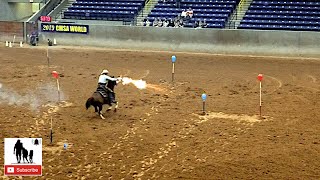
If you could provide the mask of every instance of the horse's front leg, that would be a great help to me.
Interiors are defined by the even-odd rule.
[[[112,110],[113,105],[111,104],[109,104],[109,106],[107,110],[105,111],[109,111]]]
[[[113,102],[110,106],[109,104],[110,107],[105,111],[109,111],[113,109],[111,108],[114,108],[114,112],[116,112],[118,107],[118,102],[114,103]]]
[[[116,101],[115,106],[114,112],[116,112],[118,107],[118,101],[117,103]]]

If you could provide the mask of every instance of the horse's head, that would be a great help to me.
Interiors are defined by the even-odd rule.
[[[117,85],[117,81],[109,81],[107,87],[111,89],[112,91],[113,89],[115,88],[113,87]],[[116,77],[112,76],[110,77],[114,78]]]

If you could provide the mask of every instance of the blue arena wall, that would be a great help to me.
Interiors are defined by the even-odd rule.
[[[126,26],[89,25],[87,31],[89,32],[67,32],[71,29],[65,28],[59,28],[59,32],[53,32],[43,31],[39,25],[41,34],[40,38],[42,43],[46,43],[47,39],[56,39],[58,45],[87,46],[128,49],[147,50],[184,51],[227,54],[279,55],[286,56],[320,57],[320,32],[277,31],[257,30],[202,29],[180,28],[168,28],[148,27]],[[61,29],[66,30],[62,33]],[[81,27],[78,29],[81,31]]]

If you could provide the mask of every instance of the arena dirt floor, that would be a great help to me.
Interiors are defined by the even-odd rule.
[[[43,176],[38,179],[199,179],[320,179],[320,61],[316,59],[306,59],[254,57],[162,52],[146,52],[83,48],[52,47],[49,51],[51,65],[47,67],[46,47],[7,48],[0,47],[0,76],[1,90],[0,117],[1,141],[0,154],[3,154],[3,138],[24,137],[43,137]],[[131,84],[127,85],[119,84],[116,88],[119,107],[117,112],[104,112],[106,119],[102,120],[94,112],[93,108],[85,110],[85,102],[95,90],[99,73],[106,68],[114,75],[146,80],[147,89],[140,90]],[[54,70],[60,72],[61,95],[62,101],[57,103],[56,81],[49,73]],[[256,76],[261,72],[264,76],[262,87],[262,118],[259,117],[259,83]],[[171,83],[171,57],[174,53],[177,56],[175,82]],[[204,91],[208,96],[206,107],[206,115],[202,115],[202,104],[201,95]],[[49,137],[51,117],[53,121],[54,142],[50,145]],[[0,178],[5,178],[2,166],[0,173]],[[67,151],[62,147],[65,142],[69,145]],[[5,160],[0,155],[0,165]],[[22,179],[34,179],[34,177],[25,177]]]

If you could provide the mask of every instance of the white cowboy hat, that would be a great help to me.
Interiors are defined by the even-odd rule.
[[[108,70],[104,70],[100,73],[103,74],[108,74],[110,72]]]

